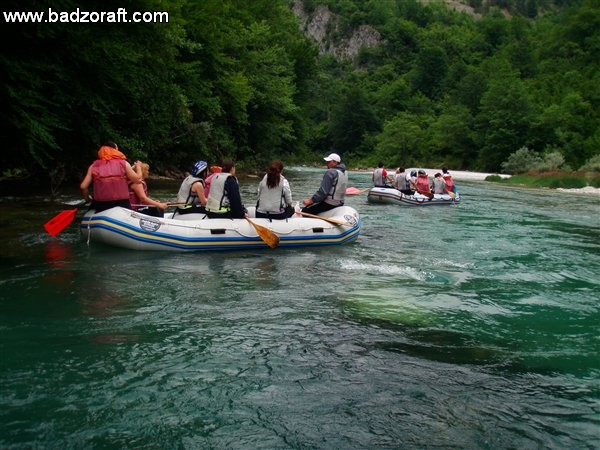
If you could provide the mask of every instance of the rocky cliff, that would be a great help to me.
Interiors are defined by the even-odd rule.
[[[381,35],[373,28],[367,25],[361,25],[348,36],[342,37],[335,39],[331,36],[341,36],[340,29],[339,20],[335,14],[331,12],[327,6],[321,5],[316,8],[310,16],[305,10],[302,0],[295,0],[293,6],[293,10],[295,14],[299,19],[301,28],[306,35],[309,36],[317,42],[321,54],[328,54],[332,55],[339,60],[351,60],[355,59],[361,48],[377,46],[382,40]]]

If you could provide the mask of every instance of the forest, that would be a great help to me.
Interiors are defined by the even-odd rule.
[[[244,170],[261,170],[274,158],[289,164],[321,164],[323,155],[335,150],[350,167],[372,167],[382,160],[388,166],[427,166],[498,172],[513,153],[524,149],[538,156],[555,155],[561,170],[576,170],[599,159],[600,45],[600,0],[468,0],[455,2],[404,0],[135,0],[131,1],[5,0],[3,6],[0,69],[1,132],[5,148],[0,157],[0,179],[32,179],[53,193],[65,184],[80,180],[103,141],[115,140],[130,160],[142,159],[151,165],[155,174],[186,171],[195,160],[204,159],[213,164],[231,158]],[[138,23],[111,21],[76,23],[66,20],[73,11],[114,12],[126,12],[168,12],[168,20]],[[9,13],[30,11],[48,14],[49,10],[63,12],[64,21],[16,21]],[[350,55],[337,51],[361,30],[368,30],[376,41],[361,45]],[[308,31],[312,18],[326,11],[330,19],[320,43]],[[452,8],[452,3],[466,6],[468,11]]]

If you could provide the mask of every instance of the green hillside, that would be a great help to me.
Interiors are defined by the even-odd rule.
[[[600,152],[598,124],[600,3],[596,0],[477,0],[448,2],[405,0],[343,0],[294,2],[273,0],[194,0],[68,1],[7,0],[3,4],[2,26],[8,38],[0,44],[0,71],[1,131],[5,146],[0,165],[2,179],[26,178],[47,183],[54,190],[81,177],[103,140],[115,140],[130,158],[147,160],[155,171],[185,170],[198,158],[214,162],[233,157],[242,168],[261,168],[275,157],[289,164],[318,162],[324,152],[338,151],[350,165],[372,165],[383,159],[387,165],[445,165],[458,169],[498,171],[510,155],[524,147],[540,155],[559,152],[567,166],[577,169]],[[168,22],[124,23],[116,13],[125,9],[130,20],[136,12],[168,12]],[[51,11],[60,19],[49,22],[16,21],[14,12],[38,12],[48,19]],[[102,20],[74,23],[71,19],[76,11],[87,13]]]

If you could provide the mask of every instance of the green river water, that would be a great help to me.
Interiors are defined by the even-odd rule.
[[[0,449],[318,449],[430,448],[483,449],[600,449],[600,203],[597,195],[508,187],[490,183],[456,180],[464,202],[457,206],[416,207],[367,203],[366,194],[348,197],[346,203],[360,212],[364,226],[356,242],[334,247],[254,250],[231,253],[175,253],[135,252],[84,244],[75,224],[52,239],[43,231],[42,224],[68,205],[31,198],[2,198],[0,222]],[[324,170],[298,168],[287,173],[296,201],[314,193]],[[151,196],[172,200],[178,187],[150,184]],[[245,204],[253,205],[258,178],[241,181]],[[368,187],[370,174],[351,172],[350,186]],[[75,194],[60,199],[64,202],[78,200]]]

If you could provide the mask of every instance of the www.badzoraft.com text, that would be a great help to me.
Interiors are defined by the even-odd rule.
[[[100,12],[94,11],[85,11],[78,8],[74,11],[56,11],[49,7],[48,11],[4,11],[3,14],[5,23],[169,23],[169,13],[164,11],[160,12],[134,12],[130,14],[124,8],[120,8],[116,11],[104,11]]]

